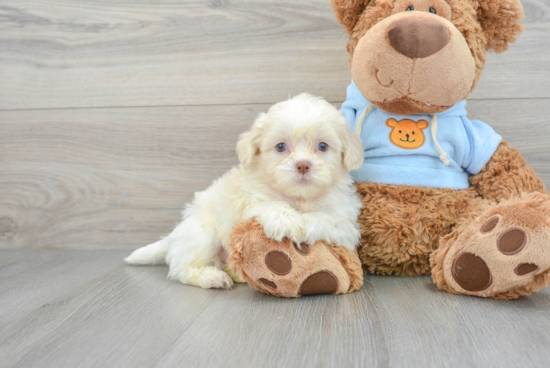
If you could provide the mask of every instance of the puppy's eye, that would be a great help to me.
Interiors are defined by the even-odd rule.
[[[278,152],[284,152],[286,149],[287,148],[285,143],[280,143],[276,145],[276,148]]]
[[[414,8],[412,5],[410,6],[405,10],[408,11],[413,11],[414,9]]]
[[[433,7],[429,9],[429,12],[435,14],[436,14],[436,11]]]
[[[328,144],[324,142],[321,142],[318,146],[318,148],[319,150],[325,152],[323,151],[327,151],[328,147]]]

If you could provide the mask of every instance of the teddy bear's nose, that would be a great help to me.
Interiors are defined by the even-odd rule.
[[[391,24],[388,29],[388,39],[392,47],[400,53],[410,58],[424,58],[433,54],[442,49],[449,41],[449,33],[447,27],[443,24],[436,20],[413,17],[407,17],[396,21]]]

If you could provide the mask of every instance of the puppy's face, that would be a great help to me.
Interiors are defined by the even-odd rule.
[[[238,151],[241,162],[246,170],[255,170],[266,184],[280,193],[291,198],[312,199],[327,192],[338,183],[348,170],[359,168],[363,161],[363,150],[359,138],[349,130],[344,117],[331,105],[322,99],[306,94],[302,94],[289,100],[275,105],[257,119],[251,130],[243,135],[238,145]]]

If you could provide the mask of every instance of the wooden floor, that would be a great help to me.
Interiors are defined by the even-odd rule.
[[[129,267],[121,262],[130,250],[159,239],[177,224],[182,206],[238,161],[234,149],[237,137],[261,111],[293,94],[310,91],[338,105],[344,100],[349,77],[344,29],[336,22],[328,0],[273,1],[269,0],[52,0],[30,1],[0,0],[0,367],[344,367],[367,366],[390,367],[550,367],[550,290],[507,303],[453,295],[437,291],[429,278],[367,277],[364,288],[352,295],[306,297],[291,301],[265,296],[242,284],[231,291],[204,290],[167,281],[165,267]],[[522,0],[526,16],[524,33],[507,53],[489,56],[481,81],[467,103],[470,118],[484,120],[520,151],[548,186],[550,182],[550,6],[549,0]]]
[[[295,299],[282,299],[262,294],[241,283],[232,290],[206,290],[166,280],[166,266],[140,267],[124,265],[121,260],[128,253],[123,251],[27,250],[0,250],[0,366],[5,367],[240,367],[546,367],[550,366],[550,293],[547,289],[529,297],[507,302],[446,294],[437,290],[429,277],[387,277],[367,276],[365,286],[356,293],[340,296],[314,296]]]

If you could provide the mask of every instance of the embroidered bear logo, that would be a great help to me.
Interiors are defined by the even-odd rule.
[[[398,147],[405,149],[416,149],[422,146],[425,141],[424,129],[428,128],[429,124],[426,120],[420,120],[417,122],[409,119],[405,119],[398,121],[395,119],[391,118],[386,121],[386,125],[392,129],[390,133],[390,141]]]

